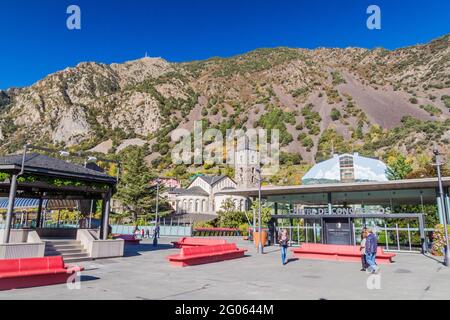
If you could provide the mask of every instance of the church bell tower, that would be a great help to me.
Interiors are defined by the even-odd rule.
[[[251,148],[247,140],[244,146],[238,147],[235,156],[235,182],[237,183],[237,187],[245,189],[248,188],[253,188],[258,186],[258,175],[257,171],[259,162],[259,152]]]

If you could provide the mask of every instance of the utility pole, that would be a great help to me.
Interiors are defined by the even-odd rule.
[[[262,208],[261,193],[262,181],[262,177],[261,166],[256,170],[259,176],[258,183],[258,197],[259,201],[258,208],[258,232],[259,236],[258,243],[258,253],[263,255],[264,251],[264,247],[262,243],[262,223],[261,218]]]
[[[161,181],[161,180],[159,177],[156,181],[157,185],[157,189],[156,204],[156,226],[158,225],[159,215],[159,188]]]

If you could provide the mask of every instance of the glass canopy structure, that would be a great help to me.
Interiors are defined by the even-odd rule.
[[[293,186],[270,186],[261,188],[261,197],[273,207],[273,221],[278,224],[283,221],[288,221],[292,227],[294,219],[304,226],[308,221],[319,227],[320,241],[324,243],[335,244],[356,244],[356,229],[365,226],[382,226],[386,227],[392,223],[397,226],[403,224],[409,228],[418,227],[421,243],[425,249],[425,230],[427,226],[432,228],[437,223],[442,223],[446,214],[449,219],[450,206],[449,197],[450,177],[443,178],[446,208],[441,208],[437,180],[433,178],[392,181],[381,181],[321,184]],[[254,199],[258,198],[258,188],[224,191],[222,193],[249,197]]]

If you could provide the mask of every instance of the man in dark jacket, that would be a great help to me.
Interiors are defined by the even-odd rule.
[[[366,259],[369,266],[368,270],[372,273],[378,273],[379,269],[379,268],[376,263],[376,257],[378,242],[376,235],[374,234],[372,229],[367,229],[368,237],[367,235],[366,246]]]

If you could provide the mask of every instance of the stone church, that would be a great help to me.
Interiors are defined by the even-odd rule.
[[[227,176],[199,176],[194,179],[187,188],[173,188],[169,190],[167,196],[169,201],[176,212],[180,214],[205,214],[214,215],[223,209],[224,202],[230,199],[233,201],[236,210],[243,211],[249,210],[251,205],[249,199],[239,196],[222,195],[220,191],[235,189],[257,188],[258,184],[258,152],[250,149],[247,144],[244,148],[236,150],[235,157],[235,175],[234,180]]]

